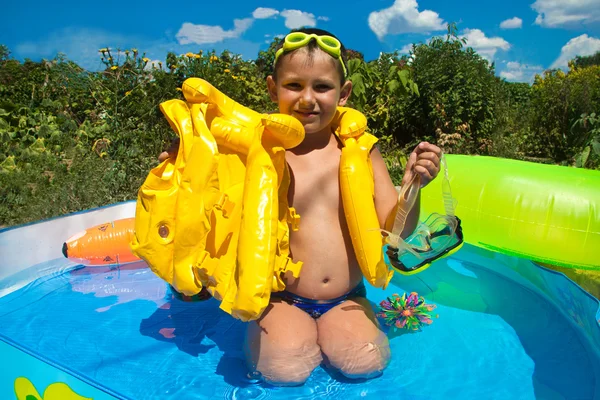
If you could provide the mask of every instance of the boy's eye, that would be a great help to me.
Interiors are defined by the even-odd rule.
[[[319,84],[315,87],[317,91],[322,92],[327,91],[332,89],[332,86],[331,86],[327,84]]]
[[[292,82],[288,83],[287,83],[283,86],[291,90],[296,90],[301,88],[301,85],[299,83]]]

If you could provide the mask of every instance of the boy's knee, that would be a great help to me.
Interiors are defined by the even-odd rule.
[[[309,346],[302,346],[302,348],[282,346],[278,351],[260,355],[258,361],[255,365],[249,365],[250,370],[259,372],[262,380],[270,384],[278,386],[294,386],[301,385],[306,381],[313,371],[322,361],[322,357],[320,349],[316,344]]]
[[[380,344],[368,342],[358,345],[345,354],[338,355],[336,361],[331,363],[345,376],[352,379],[366,379],[373,378],[380,375],[389,363],[390,357],[390,351],[388,343]]]
[[[305,383],[314,368],[312,369],[308,368],[304,365],[292,365],[288,368],[273,368],[269,366],[263,366],[257,371],[261,374],[261,379],[265,382],[275,386],[299,386]]]

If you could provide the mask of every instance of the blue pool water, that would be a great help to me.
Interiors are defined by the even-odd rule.
[[[416,290],[437,307],[438,318],[421,332],[400,334],[389,333],[392,350],[392,361],[382,377],[368,381],[351,382],[319,366],[304,386],[291,388],[277,388],[249,382],[242,352],[245,325],[219,310],[217,301],[183,302],[173,296],[166,284],[141,263],[112,268],[81,268],[40,278],[0,299],[0,335],[53,363],[125,398],[138,399],[343,399],[373,398],[386,399],[591,399],[596,394],[598,359],[580,329],[577,311],[560,309],[541,295],[469,259],[466,248],[460,252],[461,258],[445,258],[415,277],[397,277],[386,291],[368,287],[368,297],[374,306],[392,293]]]

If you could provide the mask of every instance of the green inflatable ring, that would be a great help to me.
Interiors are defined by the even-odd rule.
[[[524,258],[543,263],[585,269],[600,270],[600,171],[589,170],[482,156],[446,155],[452,193],[457,202],[456,215],[461,219],[465,241],[471,244],[495,251]],[[441,176],[422,190],[421,213],[422,220],[433,212],[444,213],[441,191]]]

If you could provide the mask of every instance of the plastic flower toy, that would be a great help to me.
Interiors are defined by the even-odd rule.
[[[403,328],[412,331],[420,331],[423,325],[429,325],[433,322],[429,313],[435,309],[436,305],[430,304],[426,304],[423,297],[419,297],[416,291],[407,296],[405,292],[401,297],[397,294],[394,294],[386,300],[381,301],[380,306],[381,311],[377,315],[385,320],[386,325],[401,329]]]

